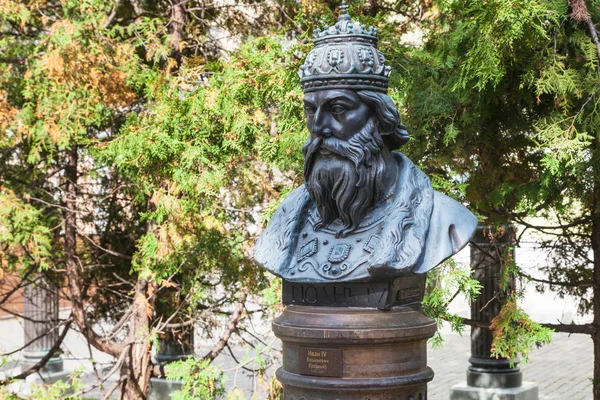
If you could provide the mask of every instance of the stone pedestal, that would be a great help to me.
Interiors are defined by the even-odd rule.
[[[478,388],[470,386],[465,382],[453,387],[450,392],[450,400],[538,400],[538,388],[537,384],[530,382],[523,382],[521,386],[513,388]]]
[[[306,284],[284,285],[284,300],[296,299],[298,304],[290,304],[272,324],[275,335],[283,341],[283,365],[277,372],[277,377],[283,385],[283,400],[427,400],[427,383],[433,379],[433,372],[427,365],[427,340],[435,334],[437,328],[435,322],[421,312],[420,301],[402,305],[401,299],[413,296],[422,297],[422,282],[407,278],[401,286],[390,283],[380,287],[380,292],[375,285],[363,284],[316,285]],[[287,297],[293,285],[297,296]],[[332,305],[350,303],[356,306],[337,307]],[[302,305],[303,300],[314,305]],[[386,306],[377,308],[377,304]]]
[[[506,400],[510,399],[527,400],[537,400],[537,385],[524,381],[517,360],[497,359],[491,356],[491,350],[493,339],[493,333],[489,328],[471,327],[471,357],[469,361],[471,365],[467,371],[467,382],[455,386],[451,389],[450,396],[451,400],[475,399],[480,400]],[[502,263],[506,260],[514,258],[514,243],[515,233],[512,227],[507,228],[502,236],[494,235],[495,239],[491,240],[486,237],[486,228],[479,226],[471,242],[471,266],[474,276],[482,285],[482,293],[471,306],[471,320],[489,323],[498,315],[506,299],[506,293],[501,291],[501,283]],[[508,277],[507,290],[514,290],[516,285],[514,277]]]

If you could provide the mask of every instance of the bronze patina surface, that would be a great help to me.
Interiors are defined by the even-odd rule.
[[[426,275],[414,275],[383,282],[375,282],[361,283],[345,282],[333,284],[308,282],[304,283],[284,281],[282,303],[288,305],[324,306],[331,307],[359,307],[376,308],[382,310],[387,310],[393,307],[421,301],[424,295]]]
[[[283,365],[276,374],[284,387],[284,400],[425,400],[427,383],[433,378],[433,371],[427,367],[426,342],[436,331],[435,322],[422,313],[420,305],[424,292],[425,273],[467,245],[477,225],[477,218],[462,204],[434,190],[429,178],[406,156],[394,151],[409,141],[409,135],[387,90],[390,72],[383,54],[378,49],[377,29],[352,21],[344,1],[340,16],[334,25],[315,30],[314,45],[299,72],[309,137],[303,147],[305,184],[293,191],[283,200],[254,247],[254,258],[263,267],[283,279],[283,302],[287,307],[282,315],[273,322],[273,331],[283,342]]]

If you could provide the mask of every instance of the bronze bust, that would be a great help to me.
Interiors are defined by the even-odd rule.
[[[343,8],[336,25],[315,32],[314,48],[299,71],[300,79],[305,95],[306,125],[311,135],[303,147],[305,183],[286,197],[257,242],[253,252],[256,261],[273,273],[291,282],[351,282],[386,281],[402,276],[423,273],[433,268],[460,250],[468,243],[477,225],[477,218],[462,205],[433,189],[429,179],[405,155],[392,151],[407,143],[409,136],[387,91],[390,67],[385,65],[385,58],[377,48],[377,30],[354,22]]]

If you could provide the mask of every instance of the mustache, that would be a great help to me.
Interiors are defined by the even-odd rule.
[[[302,152],[305,159],[304,166],[304,174],[306,179],[318,150],[322,148],[334,154],[350,160],[357,170],[363,163],[367,167],[371,167],[371,160],[380,153],[384,144],[381,136],[378,131],[374,121],[370,118],[359,132],[353,135],[350,139],[346,140],[330,137],[325,138],[318,136],[313,139],[309,138],[304,144],[302,148]]]
[[[302,147],[302,153],[305,160],[305,171],[307,170],[306,166],[312,165],[313,158],[317,151],[320,147],[323,141],[322,137],[317,137],[314,139],[309,138]]]
[[[375,143],[375,146],[370,146],[371,142],[376,141],[376,137],[380,137],[380,135],[374,135],[375,127],[375,123],[371,120],[369,120],[362,129],[348,140],[342,140],[332,137],[325,138],[322,143],[322,148],[352,161],[356,168],[367,159],[373,153],[379,152],[383,142]]]

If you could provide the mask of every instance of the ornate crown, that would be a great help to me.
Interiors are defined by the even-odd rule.
[[[311,50],[298,73],[304,92],[335,88],[340,89],[371,90],[386,92],[391,68],[385,65],[385,59],[383,55],[377,48],[377,29],[370,27],[366,27],[351,19],[346,10],[349,6],[343,1],[340,14],[335,25],[330,27],[326,26],[322,30],[316,29],[314,33],[314,42],[315,48]]]

